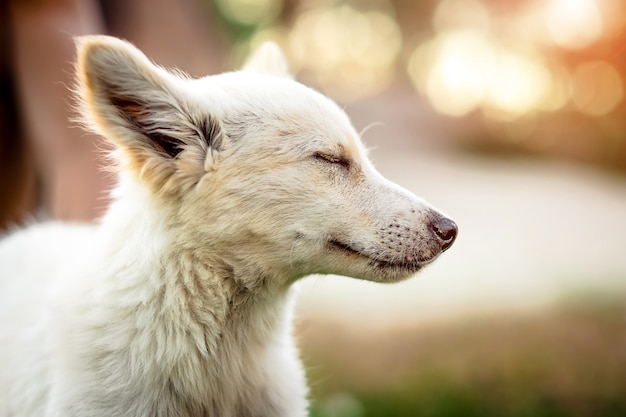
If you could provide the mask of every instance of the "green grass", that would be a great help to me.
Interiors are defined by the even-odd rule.
[[[570,302],[558,310],[530,316],[475,319],[469,322],[441,324],[436,326],[397,329],[369,334],[358,332],[330,323],[315,323],[305,326],[301,343],[309,369],[309,378],[312,383],[312,417],[457,417],[619,417],[626,417],[626,303],[621,300],[601,303]]]

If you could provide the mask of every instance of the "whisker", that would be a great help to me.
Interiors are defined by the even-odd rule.
[[[384,123],[380,122],[373,122],[366,125],[359,133],[359,135],[362,139],[364,136],[371,128],[376,127],[383,127],[384,125]]]

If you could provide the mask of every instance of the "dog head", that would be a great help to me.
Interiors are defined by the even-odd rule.
[[[166,217],[180,244],[237,269],[249,269],[247,276],[282,276],[288,282],[311,273],[333,273],[382,282],[396,281],[408,277],[433,260],[453,243],[457,232],[456,224],[416,196],[382,177],[369,162],[363,145],[345,113],[328,98],[292,80],[281,52],[274,44],[265,44],[248,61],[242,70],[193,80],[157,67],[132,45],[118,39],[98,36],[79,39],[78,79],[84,117],[89,125],[114,145],[113,155],[124,181],[132,181],[145,189]]]

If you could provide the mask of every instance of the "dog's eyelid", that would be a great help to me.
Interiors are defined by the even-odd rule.
[[[317,152],[312,155],[316,159],[333,164],[337,164],[346,167],[350,167],[351,163],[350,160],[342,156],[338,156],[331,153]]]

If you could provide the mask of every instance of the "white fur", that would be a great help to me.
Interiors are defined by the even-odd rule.
[[[120,177],[110,209],[97,226],[45,223],[18,231],[0,242],[0,417],[93,417],[135,416],[294,417],[306,415],[306,383],[291,333],[291,285],[299,278],[312,273],[332,273],[388,283],[409,277],[445,249],[431,227],[442,216],[417,197],[384,179],[375,171],[346,115],[329,99],[289,79],[281,52],[274,46],[261,48],[241,71],[194,80],[159,69],[129,43],[106,37],[89,37],[79,40],[78,87],[85,123],[113,143],[112,159]]]

